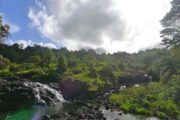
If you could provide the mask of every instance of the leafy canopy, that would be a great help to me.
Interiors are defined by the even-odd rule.
[[[0,16],[0,43],[4,42],[4,41],[9,35],[9,31],[10,27],[6,24],[3,24],[2,20],[2,16]]]
[[[172,7],[171,9],[164,17],[161,21],[161,23],[164,28],[161,32],[161,36],[163,39],[163,44],[167,46],[168,47],[179,47],[180,43],[180,1],[178,0],[173,0],[171,3]]]

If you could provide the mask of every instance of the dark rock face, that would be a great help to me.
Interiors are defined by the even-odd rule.
[[[20,107],[26,107],[34,105],[54,105],[58,102],[63,102],[64,100],[64,99],[60,93],[54,89],[51,88],[46,85],[34,82],[27,82],[17,81],[9,82],[5,80],[0,80],[0,111],[5,111],[12,110],[16,109]]]
[[[0,94],[1,92],[0,97],[0,109],[1,107],[0,111],[8,111],[10,109],[15,109],[19,107],[17,106],[28,106],[32,105],[34,100],[35,100],[34,91],[31,89],[23,88],[19,86],[22,86],[22,83],[18,82],[15,83],[17,84],[12,84],[6,81],[0,81],[0,89],[1,87]]]
[[[63,96],[68,99],[69,98],[76,94],[77,93],[81,90],[84,89],[85,91],[85,88],[88,88],[86,84],[79,81],[74,80],[70,79],[66,79],[66,80],[61,81],[60,85],[59,89],[60,87],[60,91],[62,91]]]

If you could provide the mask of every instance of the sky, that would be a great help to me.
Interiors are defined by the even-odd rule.
[[[159,47],[161,40],[159,32],[162,28],[160,21],[169,10],[170,10],[171,6],[170,4],[171,0],[12,0],[0,0],[0,14],[3,15],[4,22],[10,25],[11,29],[11,35],[6,42],[8,44],[21,43],[25,47],[29,45],[37,44],[48,47],[53,48],[57,48],[66,47],[70,50],[89,49],[93,49],[100,53],[102,52],[111,53],[122,51],[132,53],[151,48]]]

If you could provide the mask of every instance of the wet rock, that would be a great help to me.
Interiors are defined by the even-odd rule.
[[[50,117],[53,119],[57,119],[61,118],[61,116],[57,114],[53,115]]]
[[[121,111],[119,114],[120,115],[122,115]]]
[[[50,120],[50,116],[49,115],[45,115],[41,118],[43,118],[43,120]]]
[[[101,111],[100,112],[98,108],[98,110],[93,109],[96,107],[92,104],[87,104],[83,106],[78,108],[79,109],[72,110],[68,112],[60,112],[53,115],[51,115],[49,120],[104,120],[105,118],[104,119],[103,115]]]
[[[26,107],[34,105],[43,105],[41,106],[50,105],[54,105],[58,102],[63,102],[64,100],[64,99],[60,93],[54,89],[51,88],[46,85],[40,83],[34,82],[16,81],[14,81],[10,82],[5,80],[0,80],[0,109],[1,107],[0,111],[6,111],[16,109],[22,107]]]
[[[111,108],[107,105],[105,105],[105,109],[108,110]]]

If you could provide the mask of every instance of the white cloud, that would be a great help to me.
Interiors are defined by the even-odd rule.
[[[45,47],[52,48],[57,48],[57,46],[56,45],[52,43],[38,42],[34,42],[31,40],[19,40],[15,41],[9,40],[5,42],[8,42],[6,43],[12,45],[16,43],[17,43],[23,46],[23,48],[26,48],[28,46],[33,46],[35,44]]]
[[[3,19],[4,23],[9,25],[10,27],[10,33],[16,33],[20,31],[21,29],[21,27],[7,20],[6,21],[5,14],[4,13],[0,13],[0,16],[3,16]]]
[[[47,43],[39,42],[40,43],[36,43],[39,45],[50,48],[57,48],[55,44],[51,43]]]
[[[56,23],[54,19],[54,16],[48,16],[46,10],[42,9],[43,10],[36,12],[38,13],[34,12],[37,11],[32,8],[31,7],[28,15],[29,18],[33,20],[31,24],[30,23],[30,27],[36,27],[39,32],[46,37],[54,36],[56,34],[56,30],[55,28],[57,27]]]
[[[26,48],[28,46],[32,46],[33,44],[31,40],[17,40],[19,41],[15,42],[23,46],[23,48]]]
[[[17,25],[10,23],[9,22],[10,29],[10,33],[16,33],[20,31],[21,29],[21,27]]]
[[[160,37],[159,32],[162,28],[159,22],[168,11],[170,7],[170,0],[95,0],[97,1],[89,0],[46,0],[46,3],[44,4],[38,0],[36,0],[37,7],[30,7],[28,16],[31,20],[31,27],[36,29],[45,37],[49,38],[55,42],[59,42],[65,46],[69,49],[73,50],[83,48],[103,49],[109,52],[125,51],[130,52],[136,52],[142,49],[148,48],[152,48],[152,46],[157,46],[161,41]]]

